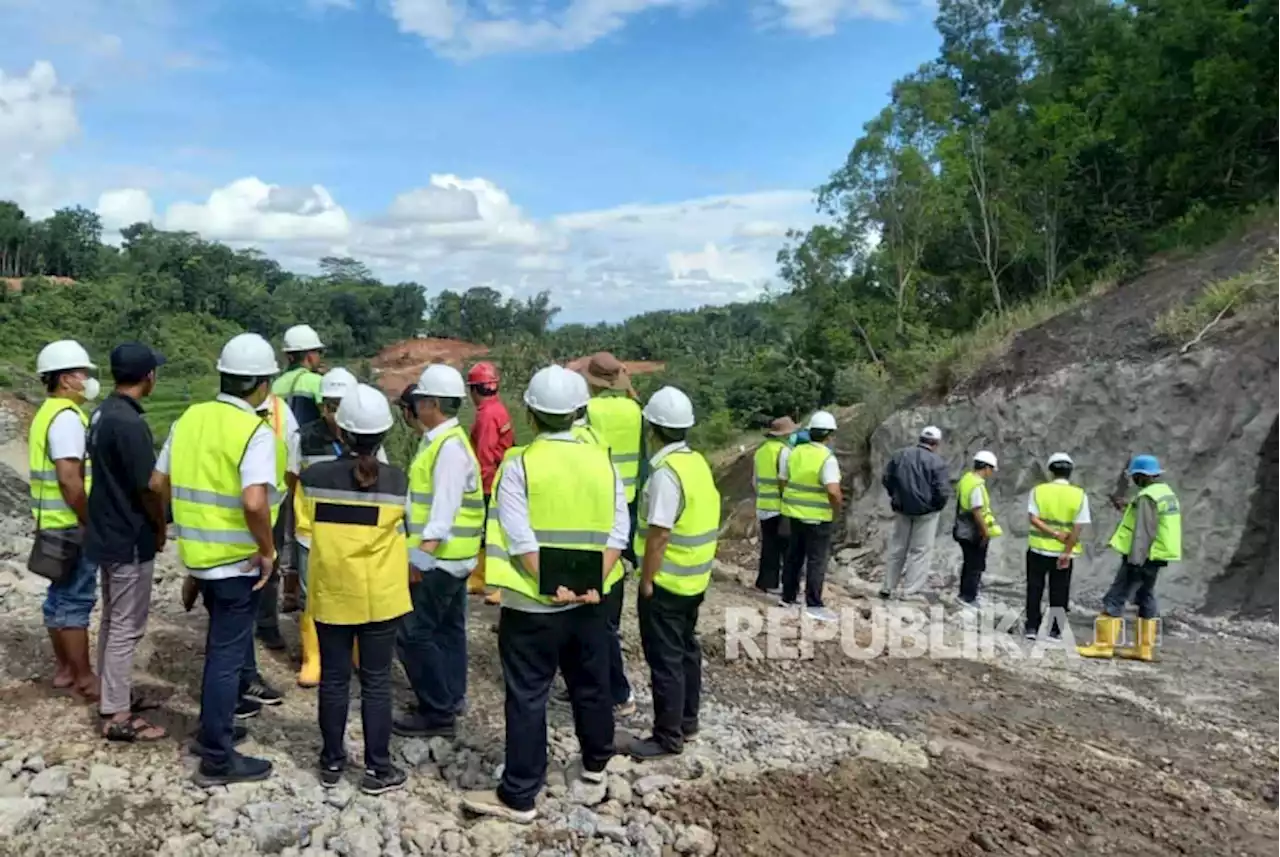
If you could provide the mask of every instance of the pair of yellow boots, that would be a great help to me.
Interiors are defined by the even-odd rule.
[[[321,665],[318,636],[314,619],[309,612],[303,612],[299,619],[299,632],[302,654],[302,664],[297,677],[298,686],[304,688],[313,688],[319,685],[321,674]],[[358,669],[359,665],[358,640],[353,645],[353,666]]]
[[[1077,651],[1081,656],[1089,658],[1108,659],[1115,657],[1151,662],[1155,661],[1155,651],[1159,630],[1159,619],[1138,619],[1136,646],[1116,648],[1122,636],[1123,626],[1123,618],[1104,615],[1095,618],[1095,641],[1090,645],[1077,647]]]

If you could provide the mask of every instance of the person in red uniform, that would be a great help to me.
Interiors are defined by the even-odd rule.
[[[487,508],[489,503],[494,478],[507,450],[515,444],[515,438],[510,415],[498,395],[499,375],[492,362],[480,362],[472,367],[467,376],[469,395],[476,409],[476,417],[471,429],[470,437],[481,471],[482,486]],[[476,594],[484,591],[485,553],[483,542],[476,566],[468,580],[468,592]],[[486,603],[499,604],[500,593],[496,590],[486,598]]]

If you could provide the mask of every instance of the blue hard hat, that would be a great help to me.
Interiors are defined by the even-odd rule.
[[[1129,476],[1138,474],[1150,476],[1159,476],[1162,472],[1158,459],[1154,455],[1145,454],[1135,456],[1132,460],[1128,469]]]

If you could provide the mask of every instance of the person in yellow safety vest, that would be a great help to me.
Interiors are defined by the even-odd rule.
[[[1003,534],[994,516],[987,483],[997,470],[997,458],[991,451],[983,450],[975,454],[972,468],[963,475],[956,485],[956,518],[953,527],[953,537],[960,545],[962,552],[962,563],[959,585],[959,599],[963,607],[978,607],[982,575],[985,571],[990,540]]]
[[[658,450],[650,462],[652,476],[644,489],[634,546],[642,567],[638,604],[638,615],[643,652],[650,669],[654,711],[652,735],[631,745],[630,755],[639,762],[681,753],[685,742],[697,735],[699,724],[702,655],[696,628],[700,607],[710,580],[719,531],[721,499],[710,466],[702,455],[689,447],[686,438],[695,421],[693,405],[683,392],[669,385],[654,393],[642,411]]]
[[[760,531],[760,556],[755,588],[768,595],[780,596],[782,564],[787,551],[789,527],[785,527],[782,512],[782,492],[779,477],[783,451],[789,449],[788,438],[800,429],[788,415],[772,421],[765,432],[765,440],[756,451],[753,460],[752,483],[756,498],[755,505]]]
[[[633,535],[636,525],[636,498],[646,476],[647,462],[645,456],[644,429],[640,406],[632,397],[630,382],[623,364],[609,352],[600,352],[590,357],[585,374],[593,393],[587,407],[588,424],[600,435],[608,449],[613,462],[624,483]],[[623,553],[624,558],[635,565],[636,560],[630,542]]]
[[[823,588],[835,521],[840,515],[843,504],[839,465],[831,446],[837,425],[833,415],[820,409],[812,414],[807,425],[809,441],[783,451],[779,459],[779,482],[782,494],[781,511],[790,529],[788,552],[784,562],[783,583],[780,606],[790,608],[797,607],[802,571],[805,579],[805,611],[810,618],[824,622],[836,621],[838,617],[823,605]]]
[[[395,734],[412,737],[455,737],[457,715],[464,707],[467,680],[467,578],[477,563],[485,514],[480,468],[468,436],[456,417],[468,392],[459,370],[445,364],[432,364],[422,372],[412,397],[415,416],[425,433],[409,470],[410,490],[407,527],[413,612],[400,627],[399,649],[417,704],[394,724]]]
[[[571,427],[581,399],[570,370],[551,365],[534,374],[523,397],[537,437],[526,447],[513,449],[500,468],[494,488],[495,510],[488,520],[486,584],[504,589],[498,626],[498,646],[505,686],[505,760],[497,790],[465,794],[462,807],[469,812],[527,824],[537,818],[536,799],[545,784],[547,765],[547,701],[558,668],[568,684],[582,759],[581,779],[599,786],[606,780],[605,768],[614,752],[614,721],[608,693],[608,626],[599,591],[618,562],[629,531],[624,488],[605,448],[576,439]]]
[[[281,696],[263,683],[257,669],[253,642],[254,622],[262,590],[274,572],[275,544],[272,531],[285,495],[286,445],[256,411],[270,393],[270,380],[279,371],[272,346],[257,334],[243,333],[226,342],[217,363],[221,391],[214,400],[190,406],[174,424],[157,460],[150,488],[171,503],[179,557],[189,576],[196,579],[208,616],[197,749],[202,759],[193,779],[201,787],[262,780],[271,775],[271,762],[240,755],[232,746],[245,733],[235,727],[235,720],[256,716],[264,704],[278,704]]]
[[[309,397],[317,409],[322,401],[321,374],[317,371],[321,365],[324,346],[315,330],[310,325],[300,324],[288,328],[284,333],[282,350],[285,354],[290,367],[276,379],[272,386],[272,392],[284,400],[291,407],[295,407],[294,396]],[[299,416],[305,422],[309,422],[314,415],[308,412]]]
[[[1074,557],[1083,552],[1080,536],[1083,527],[1091,522],[1088,496],[1083,489],[1069,482],[1075,464],[1068,454],[1060,452],[1052,455],[1046,464],[1053,480],[1037,486],[1030,494],[1028,506],[1029,525],[1026,564],[1027,583],[1024,636],[1031,641],[1038,638],[1042,621],[1041,603],[1047,580],[1050,611],[1049,639],[1057,641],[1066,622]]]
[[[286,645],[279,628],[281,578],[287,572],[289,576],[288,591],[295,601],[297,583],[292,554],[293,506],[291,499],[301,468],[300,427],[295,413],[280,396],[272,393],[256,408],[278,440],[283,441],[286,451],[285,477],[288,494],[273,528],[276,547],[276,571],[269,580],[260,597],[256,625],[256,637],[267,650],[284,651]]]
[[[392,763],[389,748],[393,722],[391,676],[398,625],[411,608],[407,573],[408,557],[405,529],[408,478],[403,470],[377,461],[376,454],[394,422],[386,397],[377,389],[361,384],[343,395],[335,417],[346,448],[338,459],[317,463],[303,472],[297,494],[299,518],[309,521],[311,536],[309,615],[314,621],[322,654],[318,717],[323,743],[319,764],[321,784],[330,788],[341,781],[347,758],[345,739],[354,646],[359,640],[362,656],[359,664],[365,771],[360,790],[374,796],[404,787],[406,773]]]
[[[43,621],[49,635],[56,662],[53,687],[70,690],[87,701],[98,699],[98,684],[90,659],[88,629],[97,594],[97,563],[83,551],[91,468],[86,452],[86,430],[90,419],[81,406],[100,395],[100,383],[91,374],[95,367],[85,349],[73,340],[61,340],[46,345],[37,355],[37,371],[48,395],[31,421],[28,438],[31,509],[39,543],[51,546],[50,556],[78,555],[75,564],[56,563],[43,605]]]
[[[1121,566],[1103,601],[1103,612],[1095,619],[1095,642],[1088,646],[1078,647],[1078,652],[1085,657],[1104,658],[1118,657],[1148,661],[1154,661],[1159,632],[1158,607],[1154,592],[1158,572],[1169,563],[1182,559],[1182,526],[1179,500],[1172,488],[1162,479],[1162,471],[1157,457],[1145,454],[1134,457],[1127,471],[1140,492],[1125,508],[1123,517],[1108,545],[1123,557]],[[1122,639],[1123,612],[1128,601],[1133,601],[1139,610],[1135,646],[1116,648]]]

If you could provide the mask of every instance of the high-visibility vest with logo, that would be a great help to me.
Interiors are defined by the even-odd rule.
[[[380,465],[376,483],[365,490],[357,487],[354,477],[356,463],[354,458],[317,464],[301,475],[295,504],[300,522],[306,519],[311,537],[309,565],[307,571],[308,609],[317,621],[327,624],[352,625],[391,620],[412,610],[407,572],[408,552],[404,528],[407,477],[403,471],[388,465]]]
[[[1085,492],[1081,487],[1066,483],[1050,482],[1037,486],[1033,491],[1039,519],[1052,527],[1068,532],[1074,528],[1076,519],[1085,501]],[[1061,554],[1065,547],[1065,543],[1032,527],[1028,534],[1028,546],[1033,549]],[[1073,554],[1082,554],[1083,547],[1078,541],[1073,548]]]
[[[643,418],[639,404],[624,396],[605,396],[592,397],[587,406],[589,423],[608,448],[611,459],[623,483],[627,502],[631,503],[635,499],[642,447]]]
[[[710,467],[702,455],[686,447],[672,451],[655,464],[655,472],[665,468],[675,475],[681,486],[683,504],[671,532],[661,565],[654,579],[654,584],[677,595],[691,596],[703,593],[708,588],[718,540],[721,498]],[[638,559],[643,563],[648,527],[642,502],[633,546]]]
[[[498,497],[500,484],[510,462],[520,457],[524,467],[530,526],[540,548],[555,548],[599,552],[603,556],[614,521],[616,474],[604,447],[575,440],[540,437],[526,447],[513,449],[505,458],[495,478],[493,496]],[[550,597],[541,594],[536,579],[524,571],[508,554],[508,542],[496,510],[487,521],[485,579],[487,585],[510,590],[531,601],[550,607],[555,606]],[[612,588],[606,579],[605,592]]]
[[[189,569],[208,569],[245,560],[257,552],[257,544],[245,521],[239,465],[254,433],[265,424],[260,416],[228,402],[213,401],[194,405],[187,409],[174,425],[170,447],[170,479],[174,527],[182,561]],[[286,449],[283,439],[273,437],[276,447],[276,484],[268,487],[272,526],[276,522],[285,492]]]
[[[89,422],[87,415],[69,398],[47,398],[33,418],[29,433],[29,481],[32,515],[41,530],[65,529],[78,526],[79,520],[75,512],[65,501],[58,483],[55,465],[48,455],[48,433],[55,418],[64,411],[73,410],[86,430]],[[91,465],[86,452],[83,466],[85,495],[89,493],[91,480]]]
[[[322,400],[321,387],[322,376],[315,372],[303,366],[296,366],[281,374],[272,384],[271,392],[282,400],[286,400],[295,395],[311,395],[319,404]]]
[[[464,447],[476,474],[475,487],[470,490],[464,490],[461,505],[452,522],[450,536],[434,551],[433,556],[440,560],[465,560],[477,557],[480,551],[482,530],[485,519],[484,497],[480,481],[480,468],[466,432],[460,426],[456,425],[433,438],[419,450],[410,467],[409,478],[410,504],[410,519],[408,525],[408,549],[417,548],[422,540],[422,532],[430,517],[434,494],[434,467],[440,451],[447,440],[456,438]]]
[[[982,513],[987,532],[988,538],[995,538],[1002,535],[1003,531],[996,521],[992,508],[989,492],[984,479],[973,471],[967,471],[957,483],[957,503],[961,513],[969,514],[972,512],[971,497],[974,488],[981,487],[982,505]]]
[[[1127,558],[1131,550],[1136,519],[1135,505],[1140,497],[1147,497],[1154,501],[1158,516],[1156,538],[1149,551],[1149,560],[1175,562],[1182,559],[1182,535],[1180,506],[1177,496],[1166,483],[1158,482],[1145,487],[1127,507],[1120,523],[1110,541],[1110,547]]]
[[[786,481],[781,500],[781,510],[784,516],[807,522],[828,522],[833,520],[834,516],[826,487],[821,478],[822,469],[826,461],[833,453],[827,446],[813,442],[809,442],[795,447],[788,456]]]
[[[782,500],[779,490],[779,472],[780,454],[787,446],[782,440],[772,438],[765,441],[755,453],[754,462],[756,480],[756,510],[763,512],[781,512]]]

